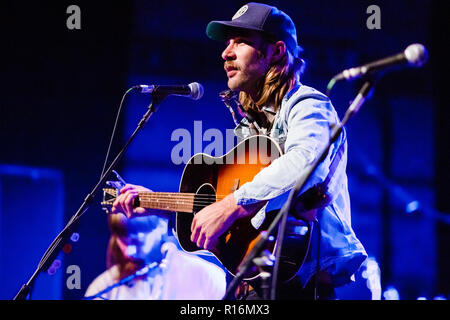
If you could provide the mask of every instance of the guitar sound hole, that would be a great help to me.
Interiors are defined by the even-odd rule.
[[[194,215],[202,209],[207,206],[215,202],[216,202],[216,194],[215,190],[212,185],[208,184],[202,184],[204,185],[200,186],[195,194],[194,199]]]

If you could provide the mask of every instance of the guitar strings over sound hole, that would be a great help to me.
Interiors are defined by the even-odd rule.
[[[216,193],[215,190],[212,185],[208,184],[202,184],[204,185],[200,186],[195,194],[194,199],[194,215],[202,209],[207,206],[217,201],[216,197]]]

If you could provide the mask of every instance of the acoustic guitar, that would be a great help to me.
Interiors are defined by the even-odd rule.
[[[202,153],[194,155],[185,166],[180,183],[179,192],[139,192],[132,206],[153,209],[157,209],[176,212],[175,234],[182,249],[188,252],[196,252],[204,249],[200,248],[190,240],[191,234],[190,227],[195,214],[205,207],[223,198],[236,190],[245,183],[250,181],[263,169],[269,165],[277,158],[282,155],[281,149],[273,139],[263,135],[249,137],[242,141],[226,154],[220,157],[215,157]],[[238,267],[255,244],[260,233],[268,228],[278,210],[270,212],[264,212],[265,206],[257,213],[251,217],[239,219],[221,236],[215,248],[210,250],[223,265],[228,272],[234,276]],[[292,278],[302,265],[309,247],[311,233],[308,224],[289,216],[288,224],[283,241],[279,270],[279,281],[286,281]],[[110,209],[119,191],[113,188],[105,188],[102,206]],[[252,269],[244,280],[254,280],[260,273],[258,269]],[[276,240],[267,244],[269,252],[274,253],[279,240],[274,234]]]

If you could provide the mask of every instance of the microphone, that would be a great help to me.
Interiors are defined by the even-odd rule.
[[[347,69],[337,75],[333,78],[334,82],[342,80],[350,81],[361,77],[365,75],[370,73],[374,73],[388,68],[392,66],[404,64],[406,63],[410,66],[417,67],[421,67],[427,61],[428,57],[427,49],[421,44],[411,44],[401,53],[382,59],[366,64],[362,66]]]
[[[194,100],[198,100],[203,96],[204,90],[202,85],[196,82],[194,82],[187,85],[138,85],[131,87],[137,90],[141,93],[150,93],[154,95],[162,96],[164,97],[170,95],[174,95],[187,97]]]

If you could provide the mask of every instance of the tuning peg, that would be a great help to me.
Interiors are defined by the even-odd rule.
[[[125,180],[119,175],[117,171],[113,170],[112,171],[116,176],[119,181],[125,186],[127,184]]]

